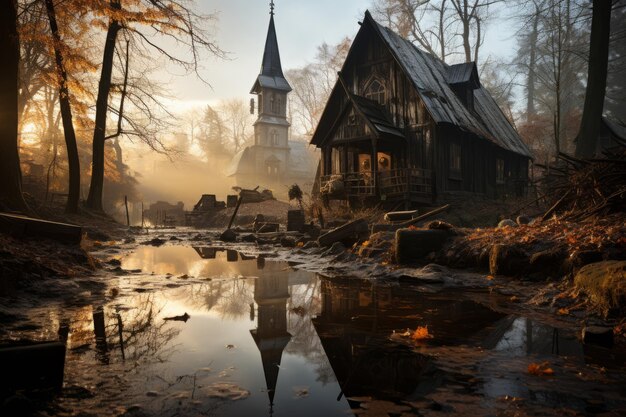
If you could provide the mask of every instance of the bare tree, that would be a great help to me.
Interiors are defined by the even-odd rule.
[[[611,15],[612,5],[610,1],[594,0],[593,5],[593,13],[590,40],[590,49],[588,69],[588,78],[581,126],[577,138],[576,157],[592,157],[596,150],[597,140],[600,129],[604,105],[608,64]]]
[[[68,197],[66,205],[66,212],[75,214],[78,210],[78,205],[80,194],[80,165],[77,146],[76,136],[74,128],[68,83],[68,77],[62,51],[62,41],[57,23],[54,2],[53,0],[45,0],[46,9],[52,35],[58,82],[60,107],[63,124],[69,171],[69,188]]]
[[[131,46],[141,51],[149,51],[186,70],[198,74],[200,57],[203,50],[221,57],[222,52],[202,27],[203,22],[214,20],[216,16],[203,16],[193,12],[193,2],[189,0],[143,0],[129,3],[127,8],[123,7],[122,0],[111,0],[105,14],[109,17],[107,37],[104,49],[96,111],[93,147],[92,176],[87,206],[96,210],[102,210],[102,198],[104,174],[104,145],[107,138],[107,118],[110,110],[109,97],[113,89],[113,76],[115,48],[119,32],[123,30]],[[120,119],[132,125],[131,119],[126,117],[122,105],[122,97],[120,97],[120,106],[117,110],[118,120],[118,134],[122,132]],[[151,116],[150,104],[139,99],[134,103],[146,115]],[[162,45],[160,41],[166,38],[174,40],[177,45],[177,50],[171,50]],[[158,142],[153,139],[147,142],[157,148]],[[133,130],[138,131],[138,125],[134,125]],[[130,135],[128,131],[122,133]],[[130,99],[130,94],[125,97]]]
[[[286,76],[293,88],[292,96],[290,102],[290,114],[295,130],[308,136],[313,134],[325,105],[337,79],[337,73],[341,68],[346,57],[351,43],[350,38],[345,38],[340,42],[333,46],[323,43],[319,47],[314,61],[300,68],[291,69],[286,72]]]
[[[18,84],[20,53],[20,46],[17,25],[17,6],[15,0],[6,0],[0,3],[0,55],[5,60],[0,67],[0,177],[4,183],[0,189],[0,202],[12,209],[25,211],[27,207],[22,194],[22,181],[20,163],[18,151]]]

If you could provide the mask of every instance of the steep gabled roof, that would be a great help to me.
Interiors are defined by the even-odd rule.
[[[288,92],[293,90],[285,78],[282,69],[275,27],[273,14],[271,14],[270,21],[265,46],[260,73],[251,90],[252,95],[258,93],[260,88],[271,88]]]
[[[377,23],[367,10],[360,32],[369,28],[377,33],[405,74],[423,101],[428,112],[436,123],[453,125],[487,139],[502,148],[532,158],[531,153],[487,90],[479,84],[475,63],[464,64],[457,66],[448,66],[437,58],[421,50],[389,29]],[[474,112],[470,111],[461,101],[450,86],[450,81],[454,83],[465,82],[475,83],[474,95],[475,99]],[[321,127],[328,109],[333,106],[327,106],[320,120]],[[317,144],[320,138],[316,137],[317,130],[310,143]],[[347,63],[355,49],[353,44],[346,60]],[[356,34],[355,43],[364,38]],[[331,96],[331,100],[338,89],[336,85]],[[342,71],[346,71],[345,64]],[[475,77],[476,81],[471,80]]]

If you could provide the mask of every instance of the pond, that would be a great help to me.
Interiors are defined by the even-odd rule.
[[[50,334],[59,326],[68,328],[65,388],[55,402],[54,415],[72,415],[79,410],[86,415],[337,416],[429,415],[452,412],[467,415],[510,413],[589,414],[626,411],[623,354],[580,344],[575,335],[526,318],[504,313],[508,297],[473,291],[426,292],[410,285],[351,278],[330,280],[270,259],[245,257],[234,250],[181,246],[142,247],[121,259],[123,270],[142,270],[143,274],[119,276],[118,288],[134,288],[133,295],[117,297],[102,304],[50,312],[42,317]],[[553,374],[537,375],[528,372],[529,364],[548,362]],[[415,340],[409,336],[418,327],[427,328],[426,337]],[[146,285],[136,287],[138,279]]]

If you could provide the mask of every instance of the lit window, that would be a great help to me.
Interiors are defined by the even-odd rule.
[[[382,83],[377,80],[373,80],[369,85],[366,91],[366,97],[371,100],[375,101],[382,105],[384,105],[386,101],[385,89]]]

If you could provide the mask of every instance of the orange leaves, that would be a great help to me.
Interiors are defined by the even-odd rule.
[[[429,334],[428,326],[418,326],[411,336],[412,339],[416,341],[428,339],[435,337],[430,333]]]
[[[528,365],[528,373],[532,375],[539,376],[552,376],[554,373],[553,369],[549,367],[549,363],[546,361],[544,362],[539,364],[535,363],[532,363]]]
[[[567,315],[569,314],[569,310],[566,308],[561,308],[557,310],[557,315]]]

